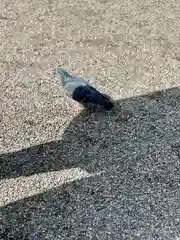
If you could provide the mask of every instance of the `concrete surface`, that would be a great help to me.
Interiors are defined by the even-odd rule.
[[[51,0],[17,1],[5,0],[0,3],[0,74],[1,126],[0,131],[1,157],[1,187],[0,191],[1,217],[1,239],[108,239],[163,239],[176,240],[180,238],[180,105],[179,107],[180,91],[178,87],[180,82],[180,27],[180,4],[178,0],[169,1],[117,0],[107,1],[103,0],[81,1],[63,1]],[[116,101],[116,109],[112,112],[87,112],[77,104],[66,98],[57,81],[53,78],[52,71],[58,65],[62,65],[73,72],[85,76],[96,87],[112,96]]]

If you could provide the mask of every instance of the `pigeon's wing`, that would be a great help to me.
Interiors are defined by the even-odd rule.
[[[73,76],[72,75],[71,80],[75,82],[79,85],[88,85],[89,84],[88,81],[80,77],[77,77]]]
[[[64,86],[64,87],[67,92],[68,96],[72,96],[73,93],[75,89],[81,86],[85,86],[87,85],[87,81],[85,81],[85,80],[81,78],[71,77],[72,78],[68,78],[65,85]]]

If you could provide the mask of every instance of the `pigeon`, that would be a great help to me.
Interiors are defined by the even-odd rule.
[[[61,80],[62,85],[64,88],[68,96],[72,98],[73,100],[78,102],[84,106],[86,107],[91,106],[99,106],[105,109],[106,110],[111,110],[114,106],[113,100],[108,96],[100,92],[93,87],[85,80],[83,78],[70,75],[67,71],[62,68],[59,68],[55,69],[55,76],[59,79]]]

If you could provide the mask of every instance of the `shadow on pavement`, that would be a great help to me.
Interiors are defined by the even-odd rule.
[[[93,174],[91,177],[71,182],[43,193],[8,204],[2,208],[3,229],[2,234],[2,239],[25,239],[27,235],[33,232],[41,232],[39,239],[165,239],[173,239],[180,235],[180,121],[180,88],[172,88],[164,91],[122,100],[116,102],[116,109],[110,113],[102,112],[91,113],[84,110],[69,126],[65,132],[61,141],[49,143],[14,153],[1,155],[1,178],[9,178],[22,176],[29,176],[37,173],[55,171],[66,168],[79,167]]]

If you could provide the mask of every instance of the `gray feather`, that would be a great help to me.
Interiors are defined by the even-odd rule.
[[[76,77],[72,76],[63,69],[62,68],[58,68],[55,70],[55,74],[57,78],[58,79],[60,80],[62,84],[68,95],[72,96],[72,95],[74,91],[77,87],[82,86],[88,85],[88,82],[82,78],[78,77]]]

